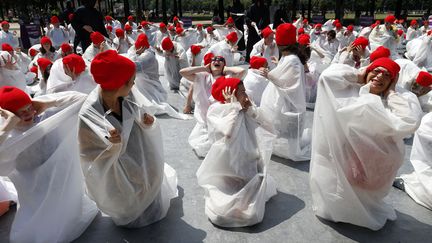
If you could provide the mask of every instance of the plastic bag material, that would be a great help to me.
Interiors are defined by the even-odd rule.
[[[210,106],[212,104],[215,102],[211,94],[211,88],[215,80],[211,74],[203,72],[195,74],[195,79],[193,83],[193,98],[195,105],[194,112],[194,116],[197,122],[190,135],[188,141],[190,145],[199,157],[205,157],[210,148],[212,143],[209,139],[207,125],[207,113]]]
[[[401,176],[404,181],[405,190],[410,197],[419,204],[431,210],[432,210],[432,151],[431,147],[432,135],[432,112],[423,117],[419,129],[416,131],[410,157],[410,162],[414,168],[414,172],[410,174],[406,174]]]
[[[224,227],[241,227],[253,225],[262,221],[265,211],[265,202],[276,194],[276,183],[267,171],[267,166],[270,160],[273,140],[275,136],[262,128],[259,123],[272,124],[259,118],[251,118],[257,114],[250,115],[243,111],[239,102],[226,104],[214,103],[208,111],[209,132],[216,140],[197,172],[198,184],[205,189],[205,212],[212,223]],[[260,136],[260,141],[256,138]]]
[[[234,54],[231,49],[233,49],[231,47],[224,38],[221,39],[223,40],[211,46],[205,54],[212,53],[215,55],[213,56],[220,56],[224,57],[226,65],[224,65],[230,67],[234,65]]]
[[[248,69],[247,75],[245,77],[243,81],[248,97],[258,106],[260,106],[262,95],[269,82],[265,77],[261,76],[258,72],[260,70],[252,69]]]
[[[36,119],[40,121],[24,131],[13,129],[0,148],[0,175],[9,177],[15,186],[18,193],[19,205],[10,233],[10,242],[69,242],[81,235],[96,215],[98,211],[95,204],[85,195],[82,173],[79,164],[79,154],[77,138],[77,121],[79,109],[86,96],[75,92],[65,92],[56,94],[41,96],[36,100],[45,101],[55,101],[57,108],[51,108]]]
[[[278,135],[277,139],[274,143],[273,154],[278,156],[296,161],[310,160],[310,134],[311,120],[306,112],[305,83],[305,74],[303,66],[297,56],[293,55],[283,56],[276,68],[269,72],[268,77],[270,82],[264,91],[261,101],[261,107],[265,115],[270,118],[273,122]]]
[[[396,174],[403,161],[405,149],[403,139],[414,132],[417,128],[421,112],[416,96],[409,92],[390,94],[386,100],[369,92],[369,84],[362,86],[357,83],[359,71],[346,65],[334,64],[321,75],[318,84],[318,93],[314,117],[314,123],[312,139],[312,154],[310,172],[310,183],[313,202],[313,210],[317,216],[336,222],[345,222],[375,230],[382,228],[388,219],[395,220],[396,216],[394,209],[383,201],[389,192]]]
[[[100,53],[100,49],[95,48],[93,44],[92,44],[90,45],[89,45],[82,56],[88,67],[90,67],[90,65],[95,56]],[[105,36],[105,42],[103,45],[103,49],[106,50],[104,51],[114,49],[109,45],[107,43],[109,39],[108,40]]]
[[[4,51],[0,51],[0,87],[5,86],[13,86],[18,88],[24,91],[26,91],[26,78],[23,72],[22,72],[17,64],[14,65],[14,69],[7,69],[5,66],[5,60],[12,60],[12,62],[16,62],[17,60],[11,56],[8,52]]]
[[[101,87],[97,87],[88,97],[80,111],[79,134],[81,165],[84,175],[89,195],[96,203],[100,210],[111,217],[115,224],[127,227],[141,227],[155,222],[165,217],[170,205],[170,200],[177,196],[177,178],[174,170],[164,163],[162,138],[160,128],[157,120],[150,126],[144,125],[142,120],[145,113],[154,114],[154,109],[146,104],[146,99],[134,87],[122,103],[122,121],[117,120],[109,110],[105,113],[99,93]],[[115,128],[121,133],[121,142],[113,144],[106,137],[110,136],[109,131]]]
[[[16,189],[12,182],[10,182],[10,180],[4,177],[0,177],[0,202],[7,201],[12,201],[16,202],[18,201],[18,197]]]
[[[272,57],[275,57],[278,61],[279,57],[279,51],[275,42],[274,42],[270,45],[265,45],[264,43],[264,39],[262,39],[256,43],[253,47],[252,52],[251,50],[250,56],[261,56],[265,58],[266,58],[268,66],[270,70],[274,69],[277,65],[272,61]]]
[[[394,60],[398,58],[400,58],[397,52],[397,48],[398,40],[394,37],[398,35],[394,31],[390,31],[386,29],[385,25],[384,24],[382,25],[376,26],[371,32],[369,36],[369,40],[371,51],[372,52],[380,46],[383,46],[389,49],[391,53],[391,58]]]
[[[407,51],[406,54],[407,58],[413,61],[417,66],[422,67],[423,67],[429,70],[432,66],[432,59],[431,55],[432,51],[431,44],[432,46],[432,38],[426,35],[419,38],[413,40],[409,42],[406,46]]]
[[[179,57],[171,56],[166,56],[165,54],[164,66],[164,70],[165,70],[164,74],[169,83],[169,85],[171,89],[178,89],[180,84],[180,79],[181,81],[182,77],[179,72],[182,68],[188,67],[188,61],[187,59],[185,50],[181,47],[181,45],[175,42],[173,42],[174,46],[174,53],[171,54]]]

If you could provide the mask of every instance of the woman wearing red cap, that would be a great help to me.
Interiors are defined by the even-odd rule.
[[[189,66],[188,61],[186,56],[186,52],[180,44],[176,42],[171,40],[171,39],[167,37],[161,42],[162,51],[162,55],[165,57],[164,64],[165,75],[169,83],[170,89],[175,91],[179,91],[181,76],[179,72],[181,69]]]
[[[354,26],[352,25],[348,25],[350,26],[347,26],[346,30],[343,31],[343,34],[340,39],[336,38],[339,42],[339,46],[338,50],[340,51],[344,48],[349,46],[356,38],[356,36],[358,33],[354,31]]]
[[[19,59],[15,54],[14,56],[14,51],[0,51],[0,86],[13,86],[21,89],[27,91],[26,84],[26,78],[23,72],[21,71],[19,63]]]
[[[247,94],[250,99],[256,106],[260,107],[262,95],[269,82],[267,78],[269,70],[268,65],[268,61],[265,57],[253,56],[250,59],[250,67],[248,70],[243,82]]]
[[[19,42],[15,32],[13,33],[9,31],[10,25],[7,21],[4,21],[0,23],[1,27],[0,36],[0,45],[4,43],[8,43],[10,45],[15,48],[18,48],[19,46]]]
[[[165,23],[161,22],[159,25],[159,27],[156,31],[154,35],[154,44],[155,48],[157,48],[161,49],[161,45],[162,41],[165,37],[169,37],[169,35],[167,27]]]
[[[400,66],[389,58],[379,58],[362,71],[346,65],[334,64],[322,73],[320,77],[314,120],[310,177],[310,183],[313,201],[313,209],[316,215],[330,221],[349,223],[374,230],[378,230],[384,226],[387,220],[396,220],[396,215],[394,209],[383,201],[390,189],[397,172],[403,162],[405,150],[403,139],[411,135],[418,127],[421,113],[417,98],[410,92],[395,89]]]
[[[164,162],[161,132],[158,121],[152,116],[152,105],[134,86],[136,65],[129,59],[120,55],[115,50],[108,50],[97,55],[91,64],[90,71],[99,87],[91,92],[80,111],[79,134],[81,163],[89,195],[97,204],[100,210],[110,216],[116,225],[133,228],[140,227],[153,223],[165,217],[170,205],[170,200],[177,196],[177,179],[175,170]]]
[[[364,37],[358,37],[358,38],[354,40],[351,44],[349,44],[347,48],[343,48],[335,57],[332,63],[336,63],[345,64],[356,68],[360,68],[368,65],[369,61],[368,57],[370,54],[368,46],[369,46],[369,40]]]
[[[107,50],[109,50],[113,49],[111,45],[109,44],[110,40],[98,32],[94,32],[90,34],[91,43],[92,43],[85,51],[83,55],[84,60],[88,63],[86,64],[89,65],[96,55]]]
[[[275,39],[275,35],[273,31],[273,30],[268,27],[267,27],[261,31],[262,39],[255,44],[250,54],[250,57],[257,56],[261,56],[265,58],[266,58],[269,69],[271,70],[276,67],[275,60],[279,60],[279,51],[276,44]]]
[[[222,76],[213,84],[211,94],[218,101],[211,105],[208,112],[209,135],[216,140],[196,173],[199,185],[205,189],[205,213],[213,224],[224,227],[243,227],[257,224],[263,220],[266,201],[276,194],[276,184],[272,177],[267,173],[272,149],[272,141],[274,137],[271,123],[249,100],[241,80],[236,78],[227,78]]]
[[[211,26],[210,26],[206,28],[206,32],[205,39],[199,44],[206,47],[207,48],[208,48],[219,42],[221,40],[218,35],[215,34],[215,29]]]
[[[0,87],[0,114],[5,121],[0,126],[0,176],[8,176],[14,184],[18,192],[19,204],[10,233],[10,242],[71,242],[81,234],[93,220],[98,211],[95,204],[84,193],[84,183],[79,163],[79,151],[77,139],[77,127],[78,112],[86,96],[76,92],[66,92],[42,96],[32,99],[23,91],[11,86]]]
[[[189,67],[180,70],[180,74],[185,78],[193,83],[193,90],[188,97],[188,99],[184,111],[188,111],[192,110],[192,98],[195,103],[194,116],[196,118],[197,122],[189,137],[188,141],[198,157],[204,157],[207,153],[211,145],[208,134],[207,127],[207,113],[208,109],[214,100],[211,96],[211,89],[212,85],[218,77],[228,75],[231,77],[240,78],[244,76],[245,70],[239,67],[227,67],[225,60],[222,56],[215,56],[211,53],[204,56],[204,66]]]
[[[207,51],[207,53],[212,53],[216,56],[223,56],[225,59],[227,66],[233,66],[234,64],[234,54],[237,50],[237,46],[236,44],[238,40],[238,36],[236,32],[232,32],[225,36],[223,40],[217,43],[210,47]]]
[[[422,36],[407,43],[405,56],[412,61],[421,68],[424,68],[428,70],[432,70],[432,32],[428,32],[428,34]]]
[[[406,35],[406,40],[409,41],[417,38],[421,36],[422,34],[423,33],[419,30],[419,26],[416,20],[414,19],[413,19],[410,24],[410,25],[407,30]]]
[[[134,41],[127,35],[126,35],[124,30],[122,29],[118,29],[115,31],[116,37],[113,41],[113,46],[117,51],[120,54],[125,54],[134,43]]]
[[[52,40],[52,44],[55,49],[58,50],[63,43],[68,43],[69,41],[69,31],[65,27],[60,25],[60,21],[58,17],[56,16],[52,16],[50,21],[51,22],[47,24],[46,31],[46,36],[47,36]]]
[[[384,24],[376,26],[370,33],[369,38],[371,49],[373,51],[379,46],[384,46],[391,51],[391,56],[393,60],[400,58],[397,52],[398,38],[399,38],[396,32],[396,27],[394,24],[396,20],[393,15],[390,15],[385,18]]]
[[[306,129],[309,125],[306,111],[305,84],[305,74],[304,65],[307,59],[300,51],[297,43],[296,28],[291,24],[281,24],[276,31],[276,42],[281,54],[281,58],[276,68],[271,71],[267,75],[269,82],[262,96],[260,109],[261,107],[268,118],[273,121],[278,135],[274,145],[273,153],[278,156],[296,161],[302,161],[310,159],[310,146],[308,129]]]
[[[36,61],[40,58],[46,58],[52,61],[53,62],[61,57],[60,56],[60,55],[53,46],[53,44],[50,38],[46,36],[43,36],[40,42],[41,46],[39,50],[39,52],[34,59]]]

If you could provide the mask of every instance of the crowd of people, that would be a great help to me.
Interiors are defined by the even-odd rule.
[[[199,157],[205,158],[196,173],[198,184],[204,189],[205,213],[213,224],[224,227],[242,227],[260,223],[264,216],[266,202],[277,193],[277,184],[268,171],[271,154],[294,161],[310,161],[310,185],[315,215],[328,220],[349,223],[375,230],[382,228],[388,220],[396,220],[395,210],[383,201],[393,185],[404,191],[422,206],[432,209],[431,126],[432,90],[432,31],[426,21],[420,29],[416,20],[412,20],[408,29],[392,15],[367,27],[344,26],[337,19],[313,25],[301,17],[291,23],[261,26],[252,21],[239,31],[232,16],[222,25],[205,26],[197,24],[187,29],[177,16],[169,23],[138,22],[130,15],[124,24],[110,16],[103,17],[92,5],[85,5],[68,16],[70,24],[61,25],[57,16],[53,16],[44,36],[25,53],[20,50],[17,38],[9,32],[9,22],[1,21],[0,44],[0,177],[0,214],[6,213],[16,202],[19,206],[10,233],[10,242],[67,242],[77,238],[93,220],[99,210],[111,217],[116,225],[132,228],[143,227],[164,218],[170,206],[170,199],[177,197],[177,173],[164,159],[161,129],[157,117],[164,114],[176,119],[190,119],[192,113],[197,123],[189,135],[189,145]],[[413,173],[395,178],[404,160],[405,148],[404,140],[415,136],[410,161],[415,169]],[[187,92],[183,113],[176,112],[167,102],[167,94],[179,90]],[[247,63],[244,53],[237,49],[239,40],[248,41],[249,27],[262,38],[254,43]],[[162,74],[168,84],[160,83]]]

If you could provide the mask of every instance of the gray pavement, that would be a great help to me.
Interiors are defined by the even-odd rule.
[[[386,201],[395,207],[398,219],[392,222],[387,222],[384,228],[376,232],[363,228],[347,224],[330,222],[316,218],[311,208],[312,203],[308,180],[309,161],[301,162],[294,162],[276,157],[272,157],[269,172],[275,179],[278,184],[278,194],[267,202],[265,216],[263,222],[251,227],[228,229],[219,228],[210,223],[204,212],[203,190],[198,186],[195,174],[202,160],[198,159],[188,145],[187,138],[195,123],[195,120],[181,121],[162,116],[159,120],[161,124],[163,133],[166,162],[176,169],[178,176],[179,197],[171,201],[171,207],[166,218],[149,226],[139,229],[127,229],[115,226],[109,217],[99,214],[89,227],[75,242],[191,242],[299,242],[432,242],[432,212],[417,204],[404,193],[393,188]],[[0,242],[7,242],[10,228],[13,219],[14,211],[0,218]],[[177,109],[182,110],[185,98],[180,94],[170,92],[169,97],[169,103]],[[405,162],[400,171],[406,173],[412,171],[411,165]],[[407,160],[411,147],[407,141]]]

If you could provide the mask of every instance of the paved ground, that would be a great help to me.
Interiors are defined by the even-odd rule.
[[[393,205],[397,212],[398,219],[393,222],[388,222],[384,228],[377,232],[347,224],[337,224],[318,219],[313,213],[311,207],[311,198],[308,181],[309,162],[295,162],[273,157],[270,166],[269,173],[274,177],[278,184],[278,194],[267,203],[265,216],[263,222],[255,226],[235,229],[224,229],[216,227],[209,222],[204,212],[203,190],[198,186],[195,174],[201,162],[192,151],[187,142],[187,138],[195,123],[193,120],[185,121],[176,120],[165,117],[159,117],[163,131],[166,162],[177,170],[180,196],[171,202],[171,207],[166,218],[145,228],[132,230],[116,227],[109,217],[99,214],[87,230],[74,242],[183,242],[187,243],[196,242],[277,242],[432,242],[432,212],[418,205],[404,193],[392,188],[391,192],[386,201]],[[14,211],[0,218],[0,242],[7,242],[11,223],[13,219]],[[179,94],[170,93],[169,98],[169,103],[181,111],[185,99]],[[413,171],[409,163],[405,163],[399,172],[406,172]],[[407,155],[412,147],[407,144]]]

